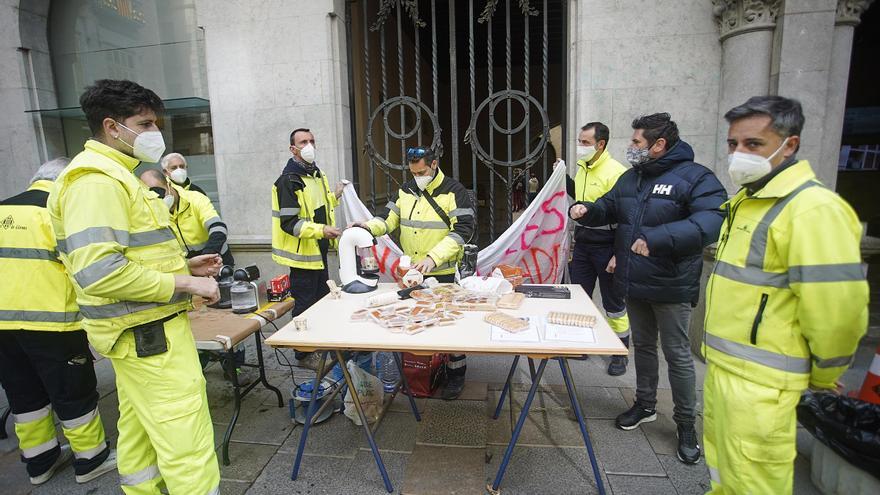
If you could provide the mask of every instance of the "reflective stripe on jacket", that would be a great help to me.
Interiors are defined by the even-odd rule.
[[[83,323],[91,344],[102,354],[109,354],[121,333],[126,329],[183,311],[191,307],[189,294],[175,293],[174,274],[189,275],[189,270],[181,248],[171,229],[169,212],[163,201],[131,173],[140,161],[95,140],[88,140],[82,152],[77,155],[57,179],[48,201],[48,208],[56,235],[60,257],[66,269],[72,276],[79,306],[84,318]]]
[[[404,183],[378,215],[367,223],[374,236],[389,234],[399,227],[401,248],[416,263],[430,255],[436,266],[430,275],[442,275],[454,273],[463,245],[472,240],[475,227],[474,222],[474,209],[468,192],[461,183],[454,179],[446,177],[438,167],[436,175],[424,192],[431,195],[440,208],[448,215],[451,225],[450,229],[425,198],[413,180]]]
[[[818,182],[807,161],[800,161],[778,174],[753,196],[742,190],[725,205],[727,213],[718,247],[717,261],[707,288],[706,334],[703,349],[708,361],[746,379],[784,390],[801,390],[809,385],[830,389],[851,362],[860,338],[866,331],[868,312],[868,288],[861,265],[860,248],[861,226],[857,216],[846,202]]]
[[[5,280],[0,285],[0,330],[68,331],[82,329],[81,319],[73,287],[58,256],[55,237],[46,204],[52,181],[40,180],[33,183],[26,192],[0,202],[0,270]]]

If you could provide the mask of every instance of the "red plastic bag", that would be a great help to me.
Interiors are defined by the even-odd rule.
[[[403,361],[403,371],[410,390],[413,397],[431,397],[442,382],[445,372],[446,363],[448,360],[448,354],[435,354],[428,356],[420,356],[407,353],[403,353],[402,357]]]

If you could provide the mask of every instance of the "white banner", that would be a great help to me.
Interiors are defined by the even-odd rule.
[[[540,284],[561,283],[569,253],[568,214],[569,202],[566,191],[566,166],[564,162],[560,162],[536,197],[518,219],[499,237],[491,244],[478,253],[477,274],[487,276],[498,265],[503,264],[521,267],[531,283]]]
[[[479,252],[477,270],[479,275],[487,276],[499,264],[518,266],[523,270],[530,283],[541,284],[561,283],[569,253],[568,216],[569,202],[566,191],[566,166],[562,162],[554,171],[538,195],[516,221],[490,245]],[[374,253],[378,262],[382,281],[393,281],[393,273],[403,252],[387,235],[378,238]],[[344,189],[341,203],[346,223],[367,221],[373,217],[359,198],[352,184],[347,184]]]

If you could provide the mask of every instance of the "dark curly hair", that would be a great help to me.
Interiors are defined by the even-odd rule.
[[[676,123],[672,121],[669,113],[656,113],[649,115],[642,116],[633,120],[632,124],[632,128],[636,130],[641,129],[645,138],[651,147],[659,138],[664,138],[666,142],[666,149],[668,150],[679,141],[679,132]]]
[[[86,116],[90,130],[96,136],[102,132],[103,120],[108,117],[120,121],[149,109],[160,115],[164,112],[164,104],[156,93],[134,82],[126,80],[118,80],[102,79],[87,87],[79,99],[80,105]]]

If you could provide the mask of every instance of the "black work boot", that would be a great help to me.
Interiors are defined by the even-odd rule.
[[[465,374],[449,374],[439,396],[444,400],[456,400],[461,394],[465,384]]]
[[[678,445],[677,454],[678,459],[683,463],[688,464],[697,464],[701,455],[701,450],[698,441],[696,431],[693,424],[679,424],[677,428]]]
[[[625,412],[617,416],[615,423],[618,428],[625,430],[633,430],[643,423],[655,421],[657,418],[656,411],[652,409],[651,410],[645,409],[638,404],[636,404]]]
[[[607,370],[608,375],[613,376],[618,376],[622,375],[626,373],[628,362],[628,356],[612,356],[609,364]]]

